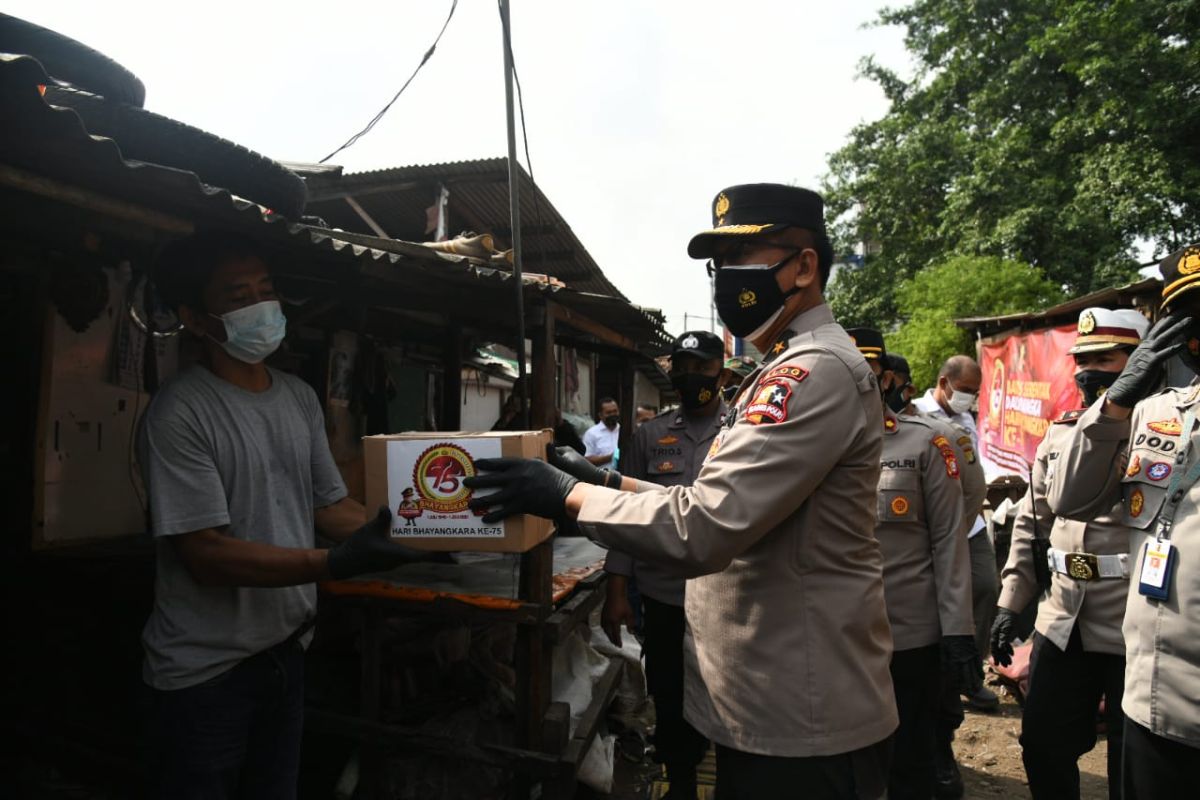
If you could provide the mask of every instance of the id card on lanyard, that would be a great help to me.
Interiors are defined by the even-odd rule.
[[[1200,459],[1184,475],[1182,469],[1176,470],[1167,488],[1167,502],[1160,513],[1155,538],[1146,541],[1143,547],[1141,571],[1139,577],[1138,591],[1142,595],[1157,601],[1168,600],[1176,562],[1176,551],[1169,539],[1174,518],[1183,495],[1200,477]],[[1179,463],[1186,463],[1191,447],[1191,435],[1196,419],[1195,407],[1189,409],[1184,418],[1181,434],[1181,447],[1179,453]]]

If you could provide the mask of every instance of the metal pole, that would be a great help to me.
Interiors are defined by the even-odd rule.
[[[511,32],[509,8],[509,0],[500,0],[500,9],[504,50],[504,80],[506,104],[510,214],[510,225],[512,233],[513,274],[517,319],[517,353],[520,417],[524,429],[530,429],[530,410],[528,406],[529,393],[526,376],[525,331],[522,254],[519,196],[519,167],[516,156],[516,141],[513,87],[513,63],[511,47]]]

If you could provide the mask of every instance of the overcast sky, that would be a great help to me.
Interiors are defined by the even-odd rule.
[[[605,272],[633,302],[665,311],[670,332],[683,331],[685,311],[692,327],[708,327],[709,296],[703,266],[685,256],[687,238],[709,224],[710,201],[719,189],[736,182],[775,181],[816,187],[828,158],[857,123],[879,118],[887,103],[874,83],[856,78],[856,64],[867,54],[902,70],[909,64],[898,28],[863,28],[876,16],[879,0],[845,0],[835,3],[800,0],[703,0],[578,2],[513,0],[514,54],[524,90],[530,148],[536,180]],[[365,125],[411,73],[445,19],[450,0],[305,4],[216,0],[198,3],[9,0],[4,11],[74,37],[114,58],[138,75],[147,86],[147,107],[283,160],[317,161]],[[461,0],[441,45],[415,81],[373,132],[334,159],[349,171],[500,156],[506,153],[500,22],[495,1]]]

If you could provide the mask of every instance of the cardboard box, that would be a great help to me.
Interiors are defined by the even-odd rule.
[[[528,515],[515,516],[494,525],[484,525],[480,515],[466,507],[474,493],[461,485],[464,478],[477,474],[474,462],[478,459],[500,457],[520,457],[544,459],[546,445],[553,440],[550,430],[519,432],[413,432],[363,437],[366,509],[374,509],[386,504],[393,512],[392,540],[420,549],[507,552],[525,552],[551,536],[552,522]]]

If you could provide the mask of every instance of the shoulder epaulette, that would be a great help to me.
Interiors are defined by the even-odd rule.
[[[1053,421],[1053,424],[1074,423],[1082,416],[1087,409],[1077,409],[1065,411],[1059,418]]]

